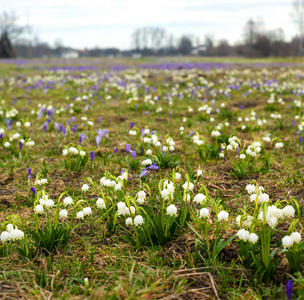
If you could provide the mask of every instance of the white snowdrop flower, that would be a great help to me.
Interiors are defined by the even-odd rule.
[[[177,216],[177,209],[175,205],[172,204],[168,206],[166,210],[168,215],[173,216]]]
[[[193,190],[194,186],[194,184],[190,182],[185,182],[182,186],[185,191],[189,191],[188,190],[190,191]]]
[[[175,149],[175,147],[174,146],[170,146],[169,149],[172,153]]]
[[[285,206],[283,209],[282,208],[283,214],[286,218],[287,217],[293,217],[295,212],[294,208],[290,205]]]
[[[220,132],[218,131],[212,131],[211,134],[211,136],[215,137],[219,137],[220,136]]]
[[[180,131],[184,131],[184,127],[182,125],[179,129]]]
[[[21,122],[17,121],[16,124],[17,127],[20,127],[21,126]]]
[[[264,193],[263,193],[259,195],[258,198],[258,203],[262,204],[268,202],[269,202],[269,198],[268,194]]]
[[[277,142],[279,143],[275,143],[275,148],[279,149],[282,148],[283,148],[283,143],[281,142]]]
[[[221,211],[220,213],[219,211],[218,217],[218,221],[221,222],[223,220],[228,221],[229,215],[229,213],[225,211]]]
[[[40,205],[45,206],[46,204],[46,200],[41,198],[40,200],[39,198],[39,201]]]
[[[19,139],[20,135],[19,133],[15,133],[14,135],[13,133],[12,139],[14,140]]]
[[[203,171],[201,170],[197,170],[197,176],[198,176],[202,175]]]
[[[40,184],[43,185],[41,184],[46,184],[47,183],[47,179],[44,179],[44,178],[40,180]]]
[[[3,144],[5,148],[9,148],[10,146],[10,142],[6,141],[8,142],[6,142]]]
[[[208,218],[210,213],[209,209],[207,208],[202,208],[200,211],[200,218]]]
[[[13,224],[8,224],[6,228],[8,229],[6,230],[10,233],[13,229],[14,231],[14,228]],[[18,228],[16,227],[15,227],[16,230]]]
[[[220,152],[219,154],[219,158],[224,158],[225,155],[224,152]]]
[[[25,140],[24,139],[20,139],[20,143],[24,144]]]
[[[63,149],[62,152],[63,156],[67,156],[68,152],[68,150],[67,149]]]
[[[67,206],[73,204],[73,201],[71,197],[65,197],[63,201],[64,205]]]
[[[183,199],[184,201],[189,202],[191,198],[190,194],[189,193],[185,193]]]
[[[144,223],[142,222],[144,221],[142,216],[141,215],[137,215],[134,219],[134,222],[135,226],[138,226]]]
[[[238,122],[242,122],[242,118],[240,117],[236,120],[238,120]]]
[[[130,135],[134,136],[137,135],[137,131],[135,130],[130,130],[129,132],[129,136]]]
[[[125,221],[125,225],[129,226],[133,224],[133,221],[131,217],[128,217]]]
[[[271,227],[275,227],[277,225],[278,221],[278,220],[277,218],[273,216],[271,217],[268,215],[266,218],[266,223]]]
[[[78,150],[74,147],[70,147],[68,150],[70,155],[77,155],[78,154]]]
[[[89,190],[89,186],[86,184],[84,184],[81,189],[83,190],[81,191],[87,192],[85,191]]]
[[[83,211],[79,211],[78,213],[77,211],[76,218],[79,219],[83,219],[84,217],[84,212]]]
[[[292,233],[291,233],[290,237],[292,238],[294,242],[299,243],[301,240],[301,234],[298,232],[294,232]]]
[[[121,179],[124,180],[128,180],[128,172],[126,171],[127,172],[123,172],[121,176]]]
[[[15,229],[11,231],[10,234],[10,239],[13,240],[19,240],[24,238],[24,232],[18,229]]]
[[[242,125],[241,128],[241,130],[245,130],[246,129],[246,125]]]
[[[45,206],[48,207],[53,207],[55,203],[54,202],[52,199],[47,199],[45,202]]]
[[[79,154],[80,154],[81,157],[84,157],[86,154],[82,149]]]
[[[35,212],[38,214],[40,214],[44,212],[43,206],[41,205],[36,205],[35,208]]]
[[[214,122],[215,119],[212,117],[210,118],[210,122]]]
[[[175,179],[176,181],[180,181],[181,179],[181,174],[177,172],[175,174]]]
[[[152,155],[152,150],[151,149],[147,149],[146,152],[147,155]]]
[[[241,154],[240,157],[240,159],[244,160],[246,157],[246,155],[245,154]]]
[[[206,196],[204,194],[200,193],[198,194],[194,197],[193,203],[194,202],[198,203],[200,204],[206,200]]]
[[[26,127],[30,127],[31,125],[31,123],[29,122],[25,122],[24,125]]]
[[[227,149],[228,151],[232,151],[233,149],[233,147],[229,144],[228,146],[227,144]]]
[[[247,241],[249,239],[249,235],[250,235],[249,231],[248,231],[244,229],[240,229],[237,233],[237,235],[240,240]]]
[[[92,213],[92,209],[89,207],[84,207],[86,208],[82,208],[84,209],[82,210],[85,216],[86,215],[91,215]]]
[[[87,121],[87,123],[89,126],[93,126],[95,124],[91,121]]]
[[[152,165],[152,163],[151,159],[146,159],[148,160],[144,160],[142,163],[142,167],[143,165],[144,167]]]
[[[253,244],[255,244],[258,240],[258,235],[254,233],[251,233],[248,238],[248,241]]]
[[[168,151],[168,147],[167,146],[163,146],[162,150],[163,152],[167,152]]]
[[[62,218],[67,218],[68,214],[67,210],[63,209],[61,211],[60,209],[59,216]]]
[[[290,236],[286,236],[282,238],[282,244],[284,248],[289,248],[293,245],[294,241]]]
[[[147,137],[144,137],[143,140],[144,143],[151,143],[151,139]]]
[[[161,192],[162,199],[163,197],[166,201],[169,197],[170,193],[168,189],[163,189]]]
[[[252,216],[247,216],[243,221],[243,226],[248,227],[246,226],[251,226],[251,225],[253,218]]]
[[[264,137],[261,139],[265,142],[269,142],[267,143],[271,142],[271,138],[268,136]]]
[[[114,186],[114,190],[117,191],[122,189],[122,185],[120,181],[119,183]]]
[[[157,141],[155,144],[156,147],[160,147],[161,145],[160,141]]]
[[[137,202],[141,204],[145,202],[144,201],[146,198],[146,193],[143,191],[139,191],[141,192],[138,192],[137,198]]]
[[[268,207],[268,213],[270,217],[275,216],[277,218],[279,218],[281,215],[280,211],[276,206],[272,205]]]
[[[102,198],[98,198],[96,202],[97,207],[103,209],[107,208],[106,207],[105,202]]]
[[[105,180],[107,179],[104,177],[103,176],[100,180],[100,184],[103,185]]]
[[[150,130],[149,129],[145,129],[144,132],[145,135],[149,135],[150,134]]]
[[[235,222],[240,228],[241,224],[241,215],[238,215],[236,218]]]
[[[10,233],[7,231],[3,231],[0,236],[0,238],[3,243],[10,240]]]
[[[132,214],[135,214],[136,210],[137,209],[133,206],[130,206],[130,210]],[[130,214],[130,213],[129,212],[129,214]]]

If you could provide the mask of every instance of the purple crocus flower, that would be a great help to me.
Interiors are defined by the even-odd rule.
[[[81,133],[79,137],[79,144],[80,144],[84,141],[82,140],[86,138],[87,140],[87,136],[83,133]]]
[[[70,124],[70,119],[67,119],[67,123],[66,121],[68,127]]]
[[[291,300],[293,288],[293,285],[292,280],[287,280],[286,286],[286,290],[287,298],[290,300]]]
[[[241,105],[240,108],[242,111],[244,109],[244,105]]]
[[[28,178],[30,179],[32,176],[32,171],[29,167],[28,169]]]
[[[93,164],[95,156],[95,155],[93,151],[91,151],[90,153],[90,157]]]
[[[145,151],[144,153],[144,148],[141,149],[142,155],[144,155]]]
[[[130,122],[130,129],[132,129],[135,124],[135,122]]]
[[[148,170],[158,170],[159,168],[157,165],[157,163],[154,163],[150,166],[145,168]]]
[[[136,152],[132,150],[130,150],[131,155],[134,161],[136,158]]]
[[[4,135],[2,132],[0,135],[0,139],[2,139]]]
[[[238,147],[237,149],[237,153],[239,156],[240,152],[240,147]]]
[[[30,188],[30,189],[33,193],[35,196],[36,191],[37,190],[33,187]]]
[[[77,124],[74,124],[73,128],[72,128],[74,135],[76,133],[77,129]]]
[[[299,142],[302,147],[302,143],[303,139],[302,141],[302,136],[299,136]]]
[[[294,127],[296,123],[295,119],[294,121],[293,119],[292,126],[293,127]]]
[[[77,118],[73,117],[71,118],[73,123],[74,123],[76,119]]]
[[[189,133],[189,137],[193,136],[194,132],[195,131],[192,131]]]
[[[101,137],[99,136],[100,135],[96,136],[96,142],[98,148],[101,140]]]
[[[100,117],[99,116],[98,122],[101,123],[102,122],[102,118]]]
[[[43,126],[43,129],[45,133],[47,130],[47,123],[45,122]]]
[[[169,115],[169,118],[172,118],[172,113],[170,111]]]
[[[141,178],[148,175],[149,172],[145,169],[143,169],[142,172],[141,172],[139,177]]]
[[[129,153],[131,149],[131,144],[126,144],[125,147],[127,153]]]
[[[117,153],[118,153],[119,149],[118,147],[115,148],[113,147],[114,152]]]
[[[23,145],[23,144],[20,140],[19,145],[19,149],[21,152]]]
[[[59,129],[59,133],[61,133],[62,132],[64,127],[63,124],[61,124]]]

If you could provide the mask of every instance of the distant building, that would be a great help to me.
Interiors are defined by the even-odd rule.
[[[206,51],[207,47],[204,45],[199,45],[195,47],[194,47],[191,52],[192,55],[200,55],[204,53]]]
[[[68,59],[72,59],[79,58],[79,52],[75,50],[71,49],[66,49],[68,50],[63,51],[61,55],[61,58]]]

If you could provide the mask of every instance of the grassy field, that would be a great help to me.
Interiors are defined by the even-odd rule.
[[[303,108],[303,58],[264,60],[188,58],[175,58],[128,60],[122,58],[105,60],[95,59],[0,62],[0,298],[9,299],[298,299],[304,298],[303,260],[304,172],[302,133],[304,127]]]

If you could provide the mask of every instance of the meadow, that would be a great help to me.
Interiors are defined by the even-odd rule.
[[[122,59],[22,60],[0,61],[0,298],[12,299],[304,299],[304,243],[303,239],[304,201],[304,159],[303,154],[304,106],[303,61],[295,59],[270,61],[188,59],[143,59],[138,60]]]

